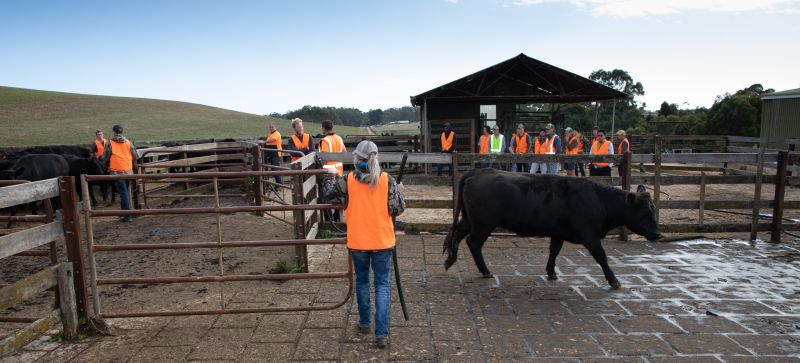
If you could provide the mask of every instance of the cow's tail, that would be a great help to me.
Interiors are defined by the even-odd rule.
[[[463,213],[463,217],[468,223],[469,221],[466,210],[463,207],[463,192],[465,181],[471,175],[471,171],[461,176],[458,182],[458,195],[453,198],[457,201],[454,213],[454,219],[447,235],[443,243],[443,254],[447,253],[447,258],[445,262],[445,270],[449,269],[457,260],[459,243],[463,236],[458,236],[456,229],[459,221],[459,216]]]

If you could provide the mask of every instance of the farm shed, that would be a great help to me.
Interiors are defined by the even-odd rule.
[[[435,152],[440,150],[440,144],[430,141],[437,138],[444,123],[449,122],[456,133],[457,150],[461,152],[476,152],[475,145],[482,126],[498,124],[506,135],[510,134],[518,123],[523,123],[528,130],[551,122],[563,128],[559,115],[539,110],[535,105],[587,102],[629,98],[626,94],[562,69],[535,59],[522,53],[510,59],[415,96],[411,96],[412,105],[421,107],[422,122],[421,129],[424,140],[424,152]]]
[[[760,137],[784,139],[789,138],[800,138],[800,88],[785,91],[766,94],[762,96],[763,105],[762,110],[762,119]]]

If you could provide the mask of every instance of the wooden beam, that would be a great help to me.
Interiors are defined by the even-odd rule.
[[[757,239],[757,228],[759,220],[762,183],[762,179],[764,168],[763,164],[764,160],[765,146],[763,142],[760,144],[757,162],[757,169],[756,180],[754,190],[754,207],[752,210],[752,225],[750,237],[751,241]]]
[[[55,197],[59,195],[58,183],[56,178],[28,183],[13,185],[0,188],[0,208],[5,208],[41,200]]]
[[[59,308],[61,315],[61,319],[64,330],[66,340],[75,340],[78,336],[78,316],[74,286],[72,264],[70,263],[62,263],[58,265],[58,276],[57,274],[59,293]]]
[[[317,152],[313,152],[309,154],[308,154],[289,164],[290,168],[294,163],[299,163],[300,165],[300,169],[303,170],[307,169],[312,165],[314,164],[316,159],[316,155],[321,155],[326,153]],[[352,153],[351,155],[351,160],[352,158]],[[344,153],[342,154],[346,154],[348,153]]]
[[[776,180],[774,194],[774,203],[771,233],[771,242],[781,242],[782,228],[785,199],[785,194],[786,178],[788,162],[788,152],[784,151],[779,154],[779,158],[776,175]]]
[[[62,237],[63,231],[60,221],[50,223],[31,228],[3,236],[0,236],[0,259],[25,251],[32,249],[59,239]]]
[[[53,266],[49,266],[42,270],[34,274],[24,278],[8,286],[3,287],[0,291],[0,311],[2,311],[15,306],[33,298],[38,294],[58,284],[58,279],[57,281],[58,265]]]
[[[37,320],[13,334],[0,341],[0,359],[10,354],[23,347],[36,338],[47,331],[59,321],[59,310],[53,310],[46,316]]]

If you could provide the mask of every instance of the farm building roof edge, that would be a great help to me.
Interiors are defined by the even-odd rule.
[[[797,89],[793,89],[765,94],[762,96],[762,100],[785,99],[800,98],[800,88],[795,88]]]
[[[628,99],[629,95],[586,78],[520,53],[514,57],[466,76],[410,98],[411,104],[420,107],[426,100],[484,101],[507,100],[526,102],[539,102],[546,103],[550,102],[563,103],[588,102],[615,99]],[[483,95],[476,93],[471,94],[457,87],[467,85],[474,80],[483,77],[477,91],[481,91],[486,77],[503,68],[506,73],[495,74],[495,78],[486,89],[498,83],[501,79],[508,83],[527,86],[527,91],[540,91],[539,93],[529,92],[525,94],[491,94]],[[528,78],[520,79],[506,75],[520,65],[523,67],[523,74]],[[453,90],[466,95],[449,96],[442,93]]]

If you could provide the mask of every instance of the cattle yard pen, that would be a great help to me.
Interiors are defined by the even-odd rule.
[[[69,340],[76,339],[79,316],[87,317],[85,290],[82,278],[82,260],[79,231],[76,217],[74,180],[71,176],[34,182],[3,181],[0,185],[0,208],[7,208],[44,200],[46,212],[44,219],[23,218],[16,221],[39,222],[45,223],[0,237],[0,260],[13,256],[28,257],[48,257],[50,264],[37,272],[5,285],[0,284],[0,312],[30,300],[46,290],[53,290],[55,294],[55,308],[42,317],[14,316],[0,316],[0,322],[30,324],[0,341],[0,358],[12,353],[60,322],[63,326],[64,337]],[[64,207],[58,216],[54,215],[49,198],[60,198]],[[55,241],[65,239],[66,256],[59,256]],[[48,245],[47,251],[35,248]]]
[[[176,208],[121,210],[94,210],[88,198],[83,201],[84,221],[86,225],[90,278],[92,288],[94,316],[107,318],[253,313],[322,310],[336,309],[346,303],[353,290],[353,269],[348,259],[346,271],[308,273],[306,245],[342,245],[346,242],[344,238],[316,239],[318,215],[317,211],[323,209],[341,209],[340,205],[316,204],[316,186],[306,180],[315,181],[315,176],[326,172],[319,170],[301,170],[311,164],[313,156],[308,156],[293,164],[293,170],[264,171],[176,173],[96,176],[83,176],[85,182],[97,181],[132,180],[162,181],[199,179],[210,180],[213,187],[213,207]],[[199,214],[216,214],[216,238],[211,241],[181,242],[161,242],[126,244],[104,244],[95,240],[92,221],[94,217],[164,215],[194,215]],[[95,254],[111,251],[164,250],[168,249],[217,249],[219,270],[216,275],[172,277],[136,277],[114,278],[98,276]],[[103,312],[98,289],[99,285],[197,283],[198,282],[220,282],[220,309],[151,311],[129,311]],[[308,279],[334,279],[345,278],[349,281],[348,292],[342,301],[330,304],[299,307],[275,306],[230,309],[226,308],[223,284],[227,282]],[[293,204],[230,206],[221,206],[220,201],[219,185],[221,181],[251,178],[259,179],[277,176],[292,177],[295,184],[293,192],[294,199]],[[220,214],[272,212],[291,211],[295,218],[295,239],[271,240],[267,239],[224,241],[222,235],[224,226],[220,219]],[[223,261],[224,249],[231,248],[269,247],[274,246],[296,246],[295,263],[304,273],[231,275],[225,273]],[[85,191],[88,184],[83,183]]]
[[[785,151],[768,151],[764,146],[751,153],[662,153],[661,139],[657,138],[653,154],[603,155],[559,155],[467,154],[419,153],[409,155],[408,162],[424,164],[444,164],[470,166],[479,163],[492,163],[496,165],[507,165],[512,163],[551,162],[610,162],[625,165],[623,177],[587,177],[597,182],[630,190],[631,185],[642,184],[651,186],[657,217],[660,210],[698,210],[698,223],[666,223],[659,221],[661,233],[710,233],[749,232],[752,240],[758,232],[771,232],[772,241],[779,242],[783,233],[800,230],[800,223],[784,223],[783,214],[785,210],[800,210],[800,201],[784,201],[786,185],[800,186],[800,177],[787,175],[788,165],[797,161],[799,155]],[[692,164],[711,164],[718,165],[738,164],[756,167],[756,172],[746,175],[707,175],[704,171],[697,175],[665,175],[667,164],[677,165]],[[751,200],[706,200],[705,189],[707,185],[751,185],[755,190]],[[705,223],[704,216],[708,211],[725,209],[751,210],[751,223]],[[662,200],[662,186],[697,185],[701,192],[698,200]],[[399,223],[398,227],[412,233],[424,232],[443,233],[449,231],[450,223]],[[454,209],[454,200],[408,199],[407,208],[440,209]],[[453,178],[430,177],[408,178],[422,184],[452,185],[454,195],[458,195],[459,168],[453,168]],[[321,161],[340,161],[346,164],[353,162],[350,153],[320,153]],[[653,166],[651,175],[633,175],[631,169],[633,164],[649,164]],[[774,197],[769,200],[762,200],[761,191],[763,183],[775,185]],[[381,153],[381,162],[398,162],[403,155],[394,153]],[[613,232],[626,239],[628,234],[624,229]],[[772,215],[762,215],[760,209],[772,208]],[[774,174],[765,173],[766,165],[773,165]],[[761,223],[760,218],[771,218],[771,223]],[[721,172],[726,168],[717,168]]]

